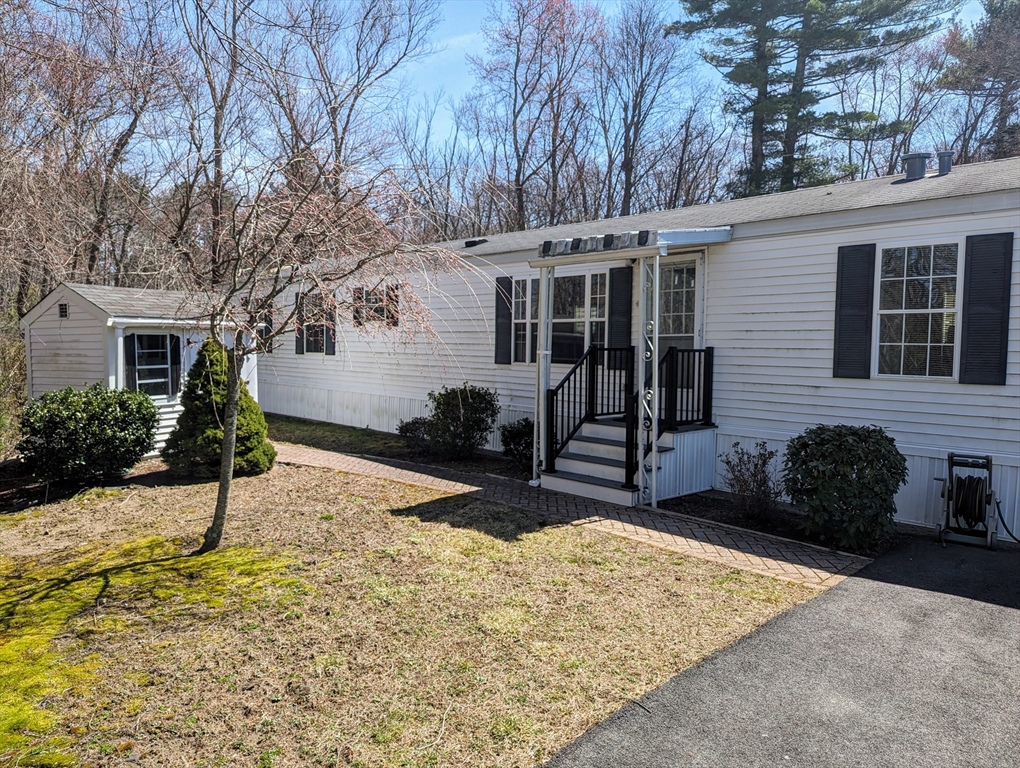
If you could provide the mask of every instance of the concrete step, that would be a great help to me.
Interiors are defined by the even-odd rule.
[[[623,422],[612,419],[600,419],[595,421],[583,423],[578,433],[572,440],[576,440],[580,437],[615,441],[623,443],[626,437],[626,427]],[[672,448],[673,439],[671,431],[660,435],[658,442],[661,448]],[[641,439],[640,431],[637,439]]]
[[[580,475],[615,481],[618,484],[623,484],[625,475],[625,461],[604,457],[582,455],[564,451],[556,460],[556,471],[564,471]]]
[[[601,456],[623,460],[625,456],[626,444],[625,440],[599,437],[592,437],[578,433],[570,442],[568,447],[572,453],[594,456]],[[662,453],[674,450],[672,445],[663,446],[660,442],[659,452]]]
[[[541,473],[541,486],[546,489],[621,505],[626,506],[632,506],[636,503],[637,491],[620,488],[620,482],[586,476],[559,470],[554,473]]]

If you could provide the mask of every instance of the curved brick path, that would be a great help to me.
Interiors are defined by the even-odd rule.
[[[550,518],[577,525],[585,525],[607,533],[724,565],[822,589],[835,585],[870,562],[869,558],[859,557],[674,513],[634,507],[626,507],[533,487],[524,482],[391,460],[373,459],[276,442],[279,463],[322,467],[425,487],[452,494],[468,494],[481,499],[540,512]]]

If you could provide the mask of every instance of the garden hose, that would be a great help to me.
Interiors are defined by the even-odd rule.
[[[966,476],[956,475],[953,493],[954,509],[954,516],[958,522],[962,520],[968,529],[972,529],[986,520],[985,508],[988,502],[985,490],[985,478],[981,476]]]
[[[1015,542],[1020,543],[1020,539],[1018,539],[1008,527],[1004,520],[999,499],[995,499],[999,520],[1005,533]]]

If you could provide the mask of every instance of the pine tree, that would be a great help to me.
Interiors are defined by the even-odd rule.
[[[223,344],[210,337],[203,343],[196,360],[189,370],[187,382],[182,394],[183,412],[162,451],[162,457],[174,474],[206,478],[217,477],[220,471],[224,416],[227,393],[227,353]],[[239,476],[264,474],[272,465],[277,453],[267,439],[267,424],[260,408],[241,380],[238,407],[236,448],[234,458],[234,474]]]
[[[747,122],[750,141],[749,157],[729,191],[738,198],[834,181],[824,159],[813,153],[809,140],[854,117],[819,111],[837,91],[839,78],[880,67],[884,56],[931,33],[939,24],[939,14],[952,7],[952,0],[682,0],[688,16],[667,28],[668,34],[706,35],[709,48],[702,56],[721,72],[731,91],[730,107]]]

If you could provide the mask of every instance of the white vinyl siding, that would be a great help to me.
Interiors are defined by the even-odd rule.
[[[107,329],[104,323],[95,316],[86,303],[68,290],[32,323],[28,331],[27,340],[31,357],[31,396],[36,397],[45,392],[61,389],[70,386],[79,390],[94,383],[108,381],[107,358]],[[67,318],[60,318],[59,304],[67,304]]]
[[[906,205],[898,221],[854,225],[850,214],[830,218],[847,224],[792,234],[744,235],[767,228],[763,225],[735,226],[733,241],[708,247],[704,268],[698,267],[695,318],[695,346],[715,346],[714,417],[719,426],[715,456],[730,450],[734,441],[768,440],[770,447],[782,449],[787,439],[818,423],[876,424],[887,428],[909,461],[911,483],[898,497],[901,520],[929,521],[934,474],[949,451],[992,454],[996,462],[996,484],[1008,521],[1019,522],[1020,441],[1020,255],[1014,253],[1006,386],[966,385],[944,378],[876,376],[870,379],[833,379],[836,262],[839,246],[866,243],[885,245],[960,242],[960,263],[967,235],[1018,230],[1020,219],[1015,212],[984,212],[981,197],[958,203],[967,211],[938,216],[946,201]],[[259,362],[260,401],[265,411],[394,432],[399,421],[427,414],[427,392],[467,382],[499,391],[502,423],[534,412],[536,367],[529,365],[502,366],[493,364],[495,277],[534,280],[538,272],[527,268],[532,251],[493,257],[490,261],[469,257],[470,268],[456,275],[438,275],[429,299],[438,341],[399,346],[389,334],[348,327],[339,328],[337,357],[301,358],[288,343]],[[557,267],[556,276],[582,275],[628,264],[623,260],[597,266]],[[639,338],[638,289],[633,290],[632,343]],[[553,365],[552,383],[559,382],[570,366]],[[488,447],[498,448],[498,433],[493,433]],[[874,214],[867,211],[856,217],[863,222]]]
[[[266,412],[395,432],[400,421],[427,414],[427,394],[444,386],[455,387],[466,383],[498,390],[501,409],[500,424],[533,414],[536,368],[532,365],[499,366],[493,363],[495,278],[505,276],[528,281],[529,292],[536,292],[538,271],[527,268],[529,254],[477,262],[455,274],[436,274],[426,297],[433,314],[431,321],[439,339],[434,342],[423,339],[404,346],[376,325],[358,328],[342,324],[338,327],[337,356],[304,359],[293,352],[293,344],[283,343],[272,356],[261,356],[258,367],[260,403]],[[586,275],[593,270],[578,267],[557,269],[557,276]],[[553,366],[553,379],[558,382],[571,366],[559,363]],[[490,437],[488,448],[499,449],[498,429]],[[537,302],[529,295],[529,312],[537,319]],[[627,263],[623,261],[600,266],[599,273]],[[534,331],[529,329],[529,358],[534,346]],[[584,309],[590,297],[586,292]]]
[[[908,459],[912,473],[898,500],[901,519],[930,522],[932,474],[950,451],[993,455],[996,462],[996,485],[1005,506],[1017,521],[1017,476],[1020,471],[1020,257],[1014,252],[1006,386],[967,385],[943,378],[876,376],[870,379],[837,379],[832,376],[835,311],[836,256],[840,245],[878,243],[879,254],[886,243],[960,243],[960,262],[967,236],[1018,229],[1018,216],[1000,212],[927,219],[914,217],[896,223],[741,240],[738,227],[733,242],[709,248],[705,304],[705,344],[715,347],[714,411],[719,430],[717,453],[728,451],[735,440],[770,439],[770,447],[783,449],[785,440],[818,423],[876,424],[887,429]]]

